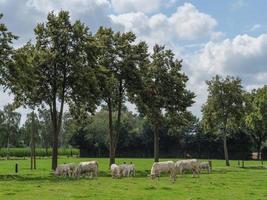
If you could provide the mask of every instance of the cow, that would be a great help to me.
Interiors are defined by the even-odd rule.
[[[135,165],[131,163],[132,164],[127,164],[125,163],[121,165],[119,165],[122,175],[122,176],[127,177],[129,177],[131,174],[131,176],[135,176]]]
[[[157,176],[159,181],[160,174],[163,172],[170,173],[170,178],[173,182],[175,180],[174,173],[174,168],[175,166],[173,161],[166,161],[164,162],[154,162],[151,169],[151,174],[150,172],[151,179],[155,179]]]
[[[76,169],[75,173],[77,178],[78,178],[82,175],[91,175],[92,178],[95,177],[97,178],[98,174],[98,162],[96,161],[90,161],[86,162],[80,162]]]
[[[119,166],[116,164],[112,164],[110,167],[112,178],[120,178],[122,175],[123,168]]]
[[[200,165],[199,167],[200,163],[196,160],[198,159],[190,159],[188,160],[181,160],[176,162],[175,165],[175,177],[177,172],[178,173],[183,174],[185,170],[186,171],[192,171],[193,175],[194,178],[196,173],[199,177],[200,169]]]
[[[74,173],[77,166],[75,163],[70,163],[66,164],[62,164],[58,166],[57,167],[54,173],[57,176],[66,176],[71,177],[75,174]]]
[[[210,164],[207,162],[201,162],[199,166],[200,166],[200,170],[207,170],[208,173],[212,173],[211,172]]]

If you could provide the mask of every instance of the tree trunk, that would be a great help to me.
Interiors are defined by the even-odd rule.
[[[36,160],[35,145],[35,141],[36,129],[35,125],[34,112],[32,112],[32,123],[31,138],[31,169],[36,169]]]
[[[11,159],[10,158],[9,149],[10,144],[8,143],[10,143],[9,140],[9,135],[8,133],[7,144],[7,160]]]
[[[226,166],[230,166],[229,158],[228,153],[227,143],[227,139],[225,130],[224,129],[223,138],[224,152],[225,159],[226,163]]]
[[[119,89],[119,93],[118,108],[117,118],[116,127],[116,132],[114,146],[115,146],[115,150],[116,152],[117,142],[118,144],[120,130],[121,124],[121,112],[122,108],[123,94],[123,88],[122,81],[120,78]]]
[[[53,140],[52,149],[52,170],[55,170],[57,166],[58,150],[58,134],[59,130],[58,132],[57,121],[58,121],[57,118],[57,112],[55,108],[56,107],[54,107],[51,112],[52,126],[52,142]]]
[[[257,149],[257,159],[260,160],[261,158],[261,144],[258,144]]]
[[[52,168],[54,171],[57,167],[58,151],[58,132],[57,130],[53,130],[53,140],[52,155]]]
[[[159,162],[159,135],[158,126],[156,125],[154,129],[154,162]]]
[[[110,138],[109,147],[109,156],[110,160],[109,165],[110,166],[115,163],[115,148],[114,141],[115,143],[114,139],[113,128],[112,111],[111,99],[109,97],[108,99],[108,103],[109,119],[109,140]]]

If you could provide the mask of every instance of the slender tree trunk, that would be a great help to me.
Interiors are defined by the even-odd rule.
[[[261,144],[258,144],[257,147],[257,159],[260,160],[261,158]]]
[[[54,171],[57,167],[58,151],[58,132],[56,128],[54,128],[53,133],[53,139],[52,154],[52,168]]]
[[[52,126],[52,142],[53,140],[52,149],[52,169],[55,170],[57,166],[58,150],[58,133],[57,120],[58,122],[57,117],[57,112],[55,106],[54,108],[55,104],[54,102],[54,104],[51,112]]]
[[[115,152],[116,150],[117,144],[119,139],[119,135],[121,126],[121,112],[122,108],[123,94],[123,88],[122,79],[120,79],[119,88],[119,94],[118,109],[117,117],[116,128],[115,143],[114,142],[115,148]]]
[[[35,125],[34,112],[32,112],[32,123],[31,138],[31,169],[36,169],[36,160],[35,145],[35,141],[36,129]]]
[[[63,112],[65,95],[66,79],[66,69],[64,72],[63,78],[62,89],[60,92],[61,101],[60,104],[60,109],[58,114],[56,105],[57,97],[57,89],[55,81],[54,83],[53,98],[52,105],[51,116],[53,127],[53,141],[52,160],[52,168],[54,171],[57,167],[58,161],[58,151],[59,141],[59,137],[62,121]],[[55,77],[53,78],[57,78],[56,75],[56,69],[54,73]]]
[[[224,152],[225,159],[226,163],[226,166],[230,166],[229,158],[228,154],[227,139],[225,130],[224,129],[223,138]]]
[[[36,148],[36,136],[37,134],[36,133],[37,129],[36,131],[37,126],[36,128],[35,123],[34,121],[33,137],[33,163],[34,161],[33,166],[35,170],[36,168],[36,150],[35,152]]]
[[[110,166],[115,163],[115,152],[114,139],[113,128],[112,111],[111,99],[109,97],[108,100],[108,104],[109,120],[109,140],[110,138],[109,147],[109,156],[110,160],[109,165]]]
[[[10,144],[8,143],[10,143],[9,141],[10,139],[9,138],[9,134],[8,132],[7,145],[7,160],[11,159],[10,158],[9,149]]]
[[[159,162],[159,132],[158,127],[159,126],[155,125],[154,130],[154,162]]]
[[[30,145],[31,149],[31,163],[30,167],[32,171],[33,169],[33,137],[34,133],[33,126],[33,111],[31,114],[32,119],[30,120],[32,120],[31,123],[31,141]]]

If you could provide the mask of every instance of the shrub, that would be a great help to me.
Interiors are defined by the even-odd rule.
[[[9,148],[9,156],[12,157],[27,157],[31,155],[31,153],[30,148]],[[79,149],[61,148],[59,148],[58,153],[58,155],[62,156],[66,156],[79,155]],[[47,156],[51,156],[52,154],[52,148],[48,148],[47,150],[44,148],[36,148],[36,156],[43,157]],[[0,157],[6,157],[7,155],[7,149],[5,148],[1,148],[0,151]]]

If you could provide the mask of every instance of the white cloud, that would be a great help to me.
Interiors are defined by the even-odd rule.
[[[121,13],[136,12],[151,13],[159,10],[162,2],[160,1],[162,0],[111,0],[111,3],[113,8],[116,13]]]
[[[263,27],[262,26],[261,24],[256,24],[254,25],[250,28],[250,31],[255,31]]]
[[[156,42],[160,41],[165,42],[178,40],[194,40],[202,38],[211,35],[217,23],[215,19],[208,15],[199,11],[196,7],[189,3],[186,3],[181,6],[177,8],[176,12],[171,15],[172,16],[167,16],[161,13],[150,16],[148,16],[142,12],[133,12],[117,15],[110,15],[111,22],[115,25],[119,26],[125,31],[134,31],[139,36],[143,38],[148,40],[152,38]]]
[[[238,35],[232,39],[227,39],[215,42],[213,41],[208,42],[202,49],[194,54],[195,55],[185,57],[185,67],[188,68],[189,82],[189,88],[195,92],[197,96],[196,100],[197,102],[192,109],[195,114],[200,114],[201,105],[205,102],[207,95],[207,87],[204,81],[212,78],[216,73],[224,76],[228,75],[237,76],[241,78],[243,82],[244,88],[249,90],[260,87],[267,83],[267,34],[263,34],[257,37],[254,37],[246,35]]]
[[[247,4],[245,0],[234,0],[233,2],[232,0],[230,7],[231,5],[231,9],[235,11],[236,10],[240,9],[246,6],[247,6]]]

